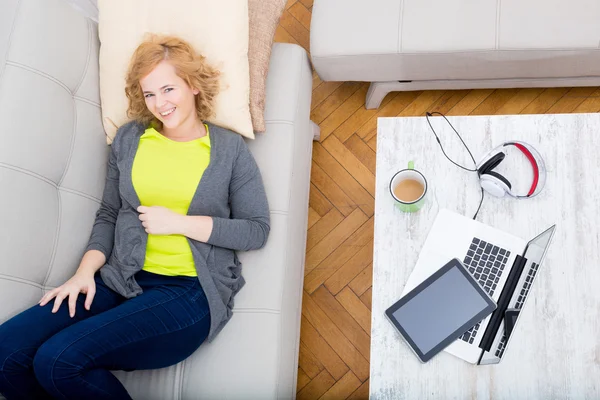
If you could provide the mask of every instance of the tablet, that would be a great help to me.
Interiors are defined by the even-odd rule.
[[[420,284],[385,311],[386,315],[421,361],[426,362],[450,344],[478,322],[484,319],[496,309],[496,304],[458,259],[453,259]]]

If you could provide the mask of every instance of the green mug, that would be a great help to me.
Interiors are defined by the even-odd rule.
[[[425,197],[428,188],[427,181],[422,173],[414,169],[414,162],[410,161],[407,168],[396,173],[392,178],[389,186],[390,192],[396,203],[396,205],[401,211],[410,213],[418,211],[422,208],[425,202]],[[407,197],[401,198],[404,196],[411,196]]]

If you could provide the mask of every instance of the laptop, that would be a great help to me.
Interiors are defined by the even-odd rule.
[[[528,241],[453,212],[443,209],[437,216],[427,238],[414,269],[404,289],[404,295],[422,282],[453,258],[458,258],[498,306],[494,312],[471,328],[444,350],[472,364],[492,364],[500,362],[509,343],[521,310],[525,304],[555,231],[555,224],[529,241]]]

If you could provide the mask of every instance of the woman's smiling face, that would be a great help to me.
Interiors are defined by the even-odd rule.
[[[194,120],[197,114],[195,104],[195,95],[198,94],[198,90],[190,87],[187,82],[177,75],[175,67],[167,61],[162,61],[147,75],[140,80],[140,85],[142,89],[146,105],[148,109],[163,125],[167,130],[175,130],[190,119]]]

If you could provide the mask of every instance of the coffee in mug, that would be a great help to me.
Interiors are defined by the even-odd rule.
[[[407,168],[396,173],[392,178],[390,182],[390,192],[395,201],[398,208],[404,212],[415,212],[421,209],[424,204],[427,190],[427,182],[422,173],[414,169],[414,163],[410,161]]]
[[[399,199],[403,201],[408,203],[416,201],[420,198],[424,191],[424,185],[420,182],[414,179],[407,178],[399,182],[394,189],[394,195]]]

